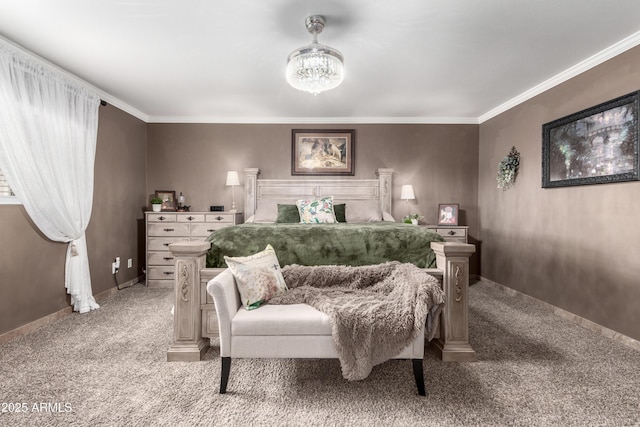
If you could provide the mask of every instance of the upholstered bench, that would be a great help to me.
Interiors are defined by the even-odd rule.
[[[280,305],[265,305],[253,310],[247,310],[242,308],[233,273],[227,269],[207,283],[207,292],[213,296],[218,318],[221,365],[220,394],[226,393],[232,358],[337,358],[338,355],[334,347],[329,316],[306,304]],[[425,396],[423,372],[423,363],[425,339],[423,330],[413,342],[394,358],[399,359],[412,359],[415,381],[420,395]]]

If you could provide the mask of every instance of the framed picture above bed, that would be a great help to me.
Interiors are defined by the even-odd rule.
[[[459,219],[459,204],[439,204],[438,213],[438,225],[450,225],[457,226]]]
[[[322,175],[337,176],[342,175],[353,176],[355,172],[354,168],[355,160],[354,152],[355,140],[355,130],[314,130],[292,129],[292,175]]]
[[[546,188],[639,180],[638,124],[639,106],[639,92],[634,92],[629,94],[564,117],[543,125],[542,176],[542,187]]]

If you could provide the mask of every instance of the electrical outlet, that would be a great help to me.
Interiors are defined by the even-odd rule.
[[[132,268],[132,258],[129,258],[127,263],[127,267],[130,268]]]
[[[120,257],[116,257],[115,260],[117,270],[118,269],[120,268]]]
[[[116,274],[118,270],[118,267],[116,262],[113,262],[112,265],[112,274]]]

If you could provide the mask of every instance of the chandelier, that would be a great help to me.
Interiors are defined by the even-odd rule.
[[[311,44],[295,50],[288,56],[286,75],[288,83],[293,87],[299,90],[311,93],[315,95],[324,91],[332,89],[340,85],[343,79],[343,55],[338,51],[328,46],[322,45],[317,42],[317,35],[322,32],[325,25],[325,20],[323,16],[315,15],[306,18],[305,23],[307,30],[314,36]]]

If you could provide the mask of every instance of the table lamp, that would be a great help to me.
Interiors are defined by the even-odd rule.
[[[410,185],[402,185],[401,192],[401,197],[400,195],[401,200],[405,200],[407,205],[407,217],[409,214],[409,200],[414,200],[415,196],[414,191],[412,185],[408,184]]]
[[[235,202],[235,198],[234,187],[240,185],[239,179],[237,171],[228,171],[227,173],[226,182],[226,186],[231,186],[232,188],[232,207],[230,211],[228,211],[233,213],[237,212]]]

